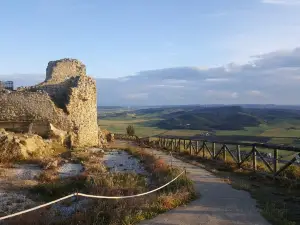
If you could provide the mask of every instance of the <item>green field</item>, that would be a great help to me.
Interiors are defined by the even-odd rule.
[[[185,136],[193,136],[202,132],[204,131],[196,130],[168,130],[162,129],[155,127],[145,126],[144,123],[145,122],[153,121],[153,119],[145,120],[147,119],[128,119],[120,120],[120,117],[119,119],[113,120],[112,119],[106,120],[99,120],[99,125],[100,123],[101,128],[106,129],[114,133],[126,133],[126,127],[129,125],[133,125],[135,129],[136,135],[143,137],[155,135],[165,132],[167,132],[166,135]]]
[[[199,134],[207,131],[203,130],[177,129],[171,130],[163,129],[153,126],[146,126],[147,122],[150,122],[160,120],[157,118],[143,118],[137,119],[115,117],[117,118],[103,119],[99,119],[98,121],[101,127],[115,133],[125,133],[127,125],[134,125],[137,136],[150,136],[154,134],[158,134],[164,132],[168,135],[183,136],[191,136]],[[297,138],[300,137],[300,127],[294,130],[287,130],[287,128],[262,125],[257,127],[247,127],[243,130],[216,130],[216,135],[223,135],[227,136],[234,135],[254,136],[277,137],[282,137],[279,139],[273,138],[274,143],[278,143],[282,142],[282,144],[287,143],[291,143],[292,140],[284,139],[284,137],[293,137]]]
[[[102,129],[106,129],[114,133],[126,133],[126,128],[129,124],[134,126],[136,135],[144,137],[160,134],[176,136],[198,136],[213,131],[213,135],[225,139],[229,138],[233,141],[245,141],[292,145],[300,147],[300,142],[298,139],[300,136],[300,112],[288,110],[282,111],[259,109],[249,110],[250,116],[257,115],[257,121],[262,121],[259,125],[253,126],[246,126],[240,129],[190,129],[187,127],[180,129],[176,128],[170,128],[170,123],[166,129],[161,124],[160,122],[169,121],[178,115],[186,121],[193,123],[193,119],[198,120],[199,116],[195,118],[191,107],[187,109],[178,107],[168,108],[169,107],[163,108],[164,107],[156,109],[152,108],[148,109],[135,110],[121,109],[101,111],[99,114],[99,123]],[[239,110],[237,115],[235,111],[240,109],[229,109],[224,107],[232,124],[235,124],[235,116],[238,115],[241,117]],[[201,115],[200,121],[207,124],[207,119],[215,118],[210,114],[214,112],[214,108],[205,108],[210,112]],[[218,126],[217,122],[221,120],[217,120],[210,123],[214,126]],[[217,108],[218,113],[222,112],[223,109]],[[198,115],[201,110],[197,109],[196,114]],[[248,116],[245,124],[249,124]],[[266,118],[270,122],[264,122]],[[240,126],[244,120],[240,120]],[[201,127],[201,123],[197,124]],[[174,123],[178,122],[175,119]],[[250,121],[252,123],[252,117]]]

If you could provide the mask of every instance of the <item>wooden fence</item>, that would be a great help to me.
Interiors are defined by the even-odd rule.
[[[249,168],[244,166],[249,161],[252,165],[250,168],[252,171],[256,172],[258,169],[258,161],[266,167],[268,173],[271,173],[274,177],[278,176],[290,166],[293,165],[298,165],[300,162],[300,148],[289,146],[258,143],[225,142],[201,140],[195,140],[177,137],[165,136],[157,136],[158,139],[154,141],[156,147],[159,148],[179,152],[183,151],[187,152],[191,155],[199,156],[207,159],[228,161],[228,155],[233,162],[237,164],[239,168],[250,169]],[[291,153],[284,157],[279,157],[279,151],[287,151]],[[260,150],[265,149],[271,150],[273,154],[266,155],[266,153]],[[240,147],[247,147],[251,149],[248,151],[242,151]],[[282,159],[288,156],[292,159],[286,160]]]
[[[192,156],[196,156],[207,159],[220,161],[221,160],[225,162],[229,160],[234,163],[240,168],[256,172],[260,172],[258,166],[264,165],[265,170],[263,171],[274,177],[278,177],[279,176],[292,165],[299,167],[300,172],[300,148],[291,146],[256,143],[210,141],[202,139],[194,139],[186,137],[168,136],[158,136],[142,138],[135,137],[136,141],[141,145],[154,147],[158,149],[162,149],[180,153],[184,152]],[[281,151],[285,151],[285,156],[280,156]],[[245,151],[245,147],[250,150]],[[273,153],[265,153],[269,151]]]

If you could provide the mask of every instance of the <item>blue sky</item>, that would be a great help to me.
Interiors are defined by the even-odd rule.
[[[111,1],[87,0],[0,0],[0,75],[21,74],[39,74],[44,73],[48,61],[66,57],[77,58],[84,62],[87,66],[88,73],[98,78],[113,78],[131,75],[140,71],[174,67],[191,67],[208,68],[224,65],[231,62],[244,63],[250,60],[252,56],[285,49],[292,49],[300,45],[300,0],[165,0],[117,0]]]

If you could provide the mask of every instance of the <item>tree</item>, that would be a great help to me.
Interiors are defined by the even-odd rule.
[[[132,125],[128,125],[128,127],[126,129],[127,135],[130,136],[134,136],[135,134],[135,130],[133,126]]]

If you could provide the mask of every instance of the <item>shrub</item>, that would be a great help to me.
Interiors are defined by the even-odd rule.
[[[126,132],[128,136],[134,136],[135,134],[135,130],[133,126],[132,125],[128,125],[127,129],[126,127]]]

